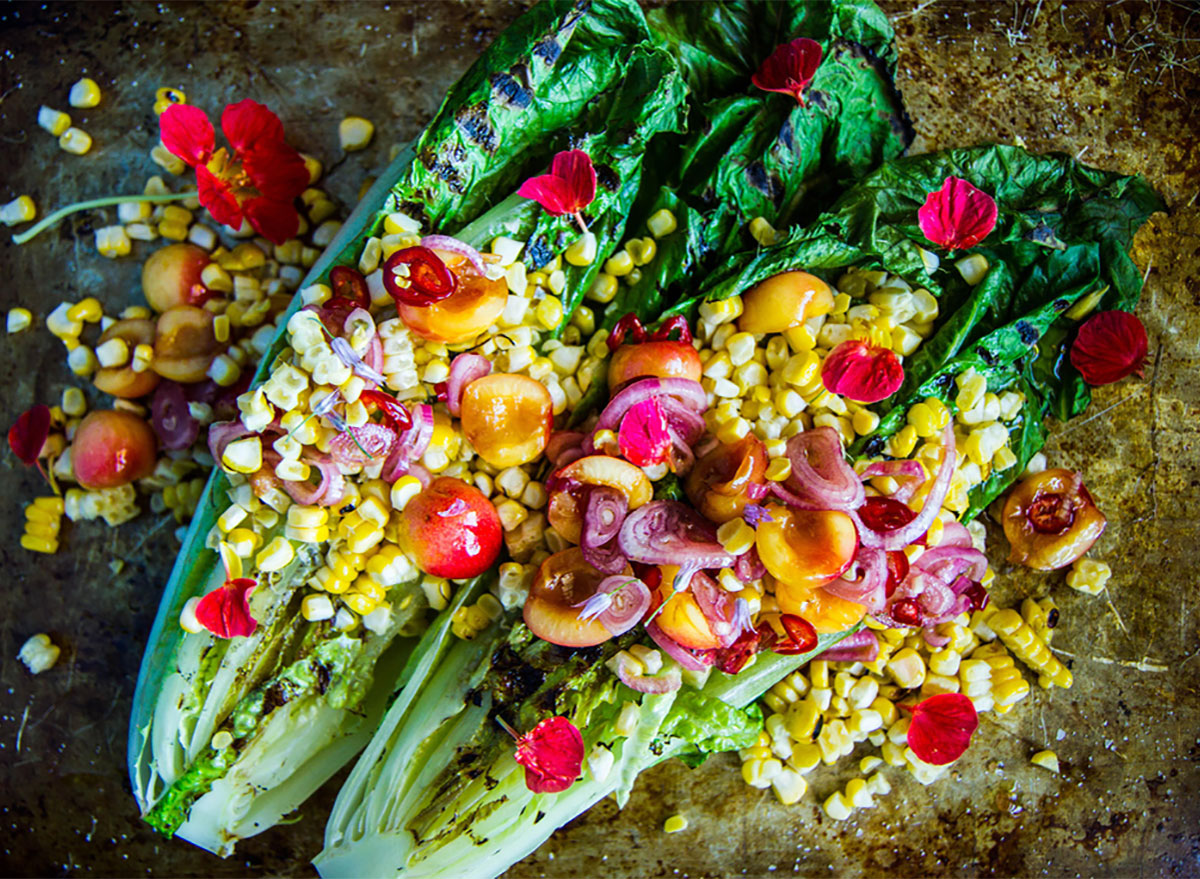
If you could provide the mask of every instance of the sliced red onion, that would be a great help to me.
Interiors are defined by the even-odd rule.
[[[487,272],[487,267],[479,251],[468,244],[450,236],[442,235],[429,235],[421,238],[421,245],[428,248],[457,254],[466,258],[476,270],[480,276],[485,276]]]
[[[432,438],[434,427],[433,407],[426,404],[418,404],[411,407],[412,425],[398,436],[396,445],[400,450],[401,455],[409,461],[417,461],[423,456]]]
[[[306,461],[320,473],[321,481],[315,486],[308,482],[282,481],[282,486],[295,503],[305,505],[336,506],[345,495],[345,480],[332,460],[324,455],[319,458]]]
[[[599,583],[594,594],[579,606],[583,608],[578,616],[582,620],[597,619],[615,637],[627,632],[640,622],[649,607],[651,598],[649,589],[644,582],[633,576],[619,574],[607,577]]]
[[[820,427],[794,435],[787,443],[787,456],[792,466],[791,474],[784,484],[794,500],[785,501],[801,509],[852,511],[862,505],[865,495],[861,479],[847,463],[843,455],[840,436],[833,428]]]
[[[471,353],[460,353],[451,361],[447,383],[447,406],[451,415],[458,417],[461,413],[461,403],[464,390],[472,381],[490,374],[492,370],[492,362],[482,355]]]
[[[699,513],[687,505],[674,501],[653,501],[628,514],[617,537],[620,547],[628,559],[656,565],[668,564],[699,569],[731,567],[737,558],[726,551],[716,540],[715,528]]]
[[[827,592],[843,599],[861,604],[873,613],[883,610],[886,602],[887,562],[885,552],[861,545],[847,574],[824,586]],[[847,575],[856,574],[855,579],[849,579]]]
[[[944,524],[942,535],[937,544],[937,548],[950,547],[959,547],[974,548],[974,543],[970,531],[961,523],[952,521]]]
[[[585,561],[597,570],[606,574],[616,574],[624,570],[628,562],[615,539],[597,546],[582,546],[581,551]]]
[[[950,610],[956,597],[949,587],[932,577],[924,579],[925,588],[917,598],[924,615],[928,618],[938,618]]]
[[[937,633],[932,624],[927,624],[922,631],[922,636],[926,643],[932,647],[939,649],[944,647],[949,643],[951,639],[949,635],[941,634]]]
[[[749,551],[738,556],[733,568],[734,574],[744,583],[749,583],[765,576],[767,572],[764,564],[762,563],[756,548],[752,547]]]
[[[966,546],[946,546],[940,545],[925,551],[912,563],[913,568],[927,573],[948,587],[961,575],[965,575],[970,580],[981,581],[987,571],[987,559],[985,555],[972,547]]]
[[[864,628],[848,636],[840,641],[833,647],[813,658],[826,661],[845,662],[873,662],[879,655],[879,643],[876,634],[873,630]]]
[[[699,382],[683,378],[664,378],[652,377],[634,381],[616,394],[602,412],[595,430],[617,430],[624,415],[635,404],[652,397],[657,397],[662,405],[669,422],[674,427],[676,418],[683,429],[679,432],[686,442],[696,428],[696,421],[681,413],[690,410],[693,414],[703,413],[707,405],[706,395]],[[699,418],[699,430],[703,432],[703,418]],[[679,402],[675,404],[668,402],[668,398],[676,398]]]
[[[718,585],[707,575],[702,572],[695,572],[687,585],[680,584],[677,588],[681,590],[688,587],[714,635],[721,640],[721,647],[727,647],[741,634],[741,630],[735,626],[735,603],[732,596]]]
[[[763,499],[770,493],[770,485],[763,483],[751,482],[746,487],[746,494],[749,500],[756,501]]]
[[[694,651],[680,644],[665,634],[656,622],[652,621],[646,624],[645,629],[650,638],[665,652],[684,668],[689,670],[700,671],[712,665],[715,658],[712,651]]]
[[[702,413],[703,409],[699,411],[693,408],[691,402],[681,402],[673,396],[662,396],[659,400],[670,430],[689,446],[693,444],[704,434],[706,427]]]
[[[616,538],[628,511],[628,500],[623,492],[608,486],[592,486],[587,491],[581,541],[584,560],[602,572],[616,574],[624,568],[626,560],[620,549]]]
[[[925,471],[920,462],[913,460],[896,460],[872,463],[860,473],[860,477],[863,481],[876,476],[885,476],[901,481],[890,497],[905,503],[917,492],[925,477]]]
[[[584,433],[577,431],[555,431],[550,437],[547,443],[544,454],[554,469],[559,469],[566,464],[558,459],[572,450],[579,451],[585,437]]]
[[[348,428],[346,432],[335,437],[330,441],[329,454],[336,464],[346,466],[364,464],[374,461],[385,462],[396,440],[396,433],[382,424],[368,423],[361,426]]]
[[[630,654],[623,651],[613,656],[606,664],[626,686],[639,692],[655,694],[677,691],[682,683],[682,674],[678,665],[673,665],[660,673],[652,676],[644,675],[644,670]]]
[[[888,532],[878,532],[866,525],[854,512],[850,514],[855,520],[862,543],[868,546],[889,550],[902,549],[920,538],[928,529],[940,511],[951,484],[956,458],[955,443],[952,422],[944,428],[942,437],[943,457],[922,509],[913,520],[906,525]]]
[[[269,435],[283,432],[274,422],[259,433],[250,430],[238,419],[210,424],[208,432],[208,443],[209,449],[215,461],[220,462],[224,451],[229,444],[239,439],[249,436],[261,436],[265,444],[273,437]]]
[[[190,413],[187,397],[182,386],[174,381],[161,381],[155,392],[151,406],[151,424],[162,446],[167,449],[178,450],[190,447],[196,440],[199,434],[200,424]]]

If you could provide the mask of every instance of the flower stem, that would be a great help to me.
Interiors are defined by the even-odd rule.
[[[181,200],[196,196],[196,192],[192,190],[177,193],[147,194],[128,196],[112,196],[75,203],[62,208],[48,215],[32,227],[13,237],[13,242],[18,245],[26,243],[42,232],[56,225],[68,216],[76,212],[130,202],[164,203]]]
[[[589,231],[583,217],[582,212],[576,211],[573,215],[582,233],[585,234]]]

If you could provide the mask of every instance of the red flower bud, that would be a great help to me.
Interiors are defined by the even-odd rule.
[[[889,349],[873,345],[863,340],[852,339],[839,344],[826,358],[822,366],[822,380],[826,389],[854,401],[865,403],[877,402],[889,396],[897,390],[903,382],[904,374],[903,368],[897,355]]]

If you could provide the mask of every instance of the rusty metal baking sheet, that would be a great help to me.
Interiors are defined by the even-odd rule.
[[[850,776],[851,767],[815,771],[805,801],[791,808],[741,783],[734,755],[721,755],[693,771],[674,761],[644,774],[624,812],[603,802],[513,869],[510,876],[1025,875],[1200,875],[1200,699],[1197,695],[1200,543],[1200,111],[1200,9],[1195,2],[966,2],[898,0],[884,4],[898,31],[900,86],[917,132],[914,152],[997,141],[1071,153],[1098,167],[1146,175],[1169,205],[1138,234],[1132,256],[1148,280],[1141,308],[1152,346],[1146,376],[1099,390],[1088,414],[1054,434],[1047,452],[1054,463],[1081,468],[1110,523],[1095,552],[1115,569],[1108,593],[1094,599],[1066,589],[1062,576],[1000,571],[1000,600],[1053,593],[1063,613],[1055,646],[1072,665],[1076,685],[1068,691],[1039,691],[1005,718],[987,714],[970,754],[928,789],[895,772],[893,793],[844,822],[829,821],[817,804]],[[154,168],[147,155],[156,138],[154,89],[176,85],[203,108],[253,96],[280,113],[293,143],[325,161],[327,189],[349,206],[364,178],[385,164],[390,145],[410,139],[431,116],[449,85],[524,6],[511,3],[251,3],[11,4],[0,7],[0,202],[29,192],[43,212],[77,197],[139,190]],[[63,552],[45,558],[20,550],[21,504],[41,491],[37,477],[5,455],[0,466],[5,589],[0,590],[0,871],[6,875],[308,876],[340,775],[303,808],[304,820],[247,841],[225,862],[182,842],[161,840],[139,821],[125,774],[126,723],[141,650],[175,551],[171,522],[148,515],[118,530],[91,523],[67,526]],[[83,215],[23,248],[0,243],[0,308],[24,305],[43,317],[58,302],[96,294],[111,313],[138,300],[139,259],[105,261],[91,244],[96,215]],[[55,400],[72,381],[59,343],[39,326],[0,345],[0,396],[6,421],[35,402]],[[64,107],[69,85],[86,72],[105,91],[101,106],[72,114],[97,142],[85,157],[68,156],[34,123],[39,104]],[[25,637],[46,630],[65,648],[58,668],[35,678],[14,658]],[[336,123],[350,112],[374,120],[378,134],[369,150],[346,157],[337,148]],[[1041,748],[1054,748],[1064,763],[1061,777],[1028,764]],[[675,812],[688,815],[687,831],[665,836],[661,822]]]

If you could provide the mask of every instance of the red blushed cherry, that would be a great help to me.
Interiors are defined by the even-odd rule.
[[[148,423],[131,412],[120,410],[98,410],[87,415],[80,424],[75,434],[71,450],[71,459],[76,480],[86,489],[100,489],[116,487],[147,476],[154,470],[156,459],[156,438]]]
[[[636,344],[622,345],[613,353],[608,372],[609,389],[616,388],[633,379],[647,377],[684,378],[700,381],[703,366],[696,350],[688,343],[670,340],[653,340]]]
[[[1107,519],[1096,507],[1077,473],[1061,468],[1053,468],[1030,476],[1018,483],[1009,494],[1003,509],[1002,524],[1011,546],[1010,561],[1038,570],[1047,571],[1065,567],[1086,553],[1104,531]]]
[[[180,305],[200,305],[210,296],[201,279],[202,270],[212,261],[208,252],[191,243],[175,243],[163,247],[151,254],[143,266],[142,275],[143,292],[150,307],[160,314]]]
[[[500,519],[493,505],[478,489],[456,478],[439,477],[407,504],[401,514],[399,534],[402,547],[424,573],[450,579],[464,579],[478,576],[490,568],[498,557],[503,542]]]

